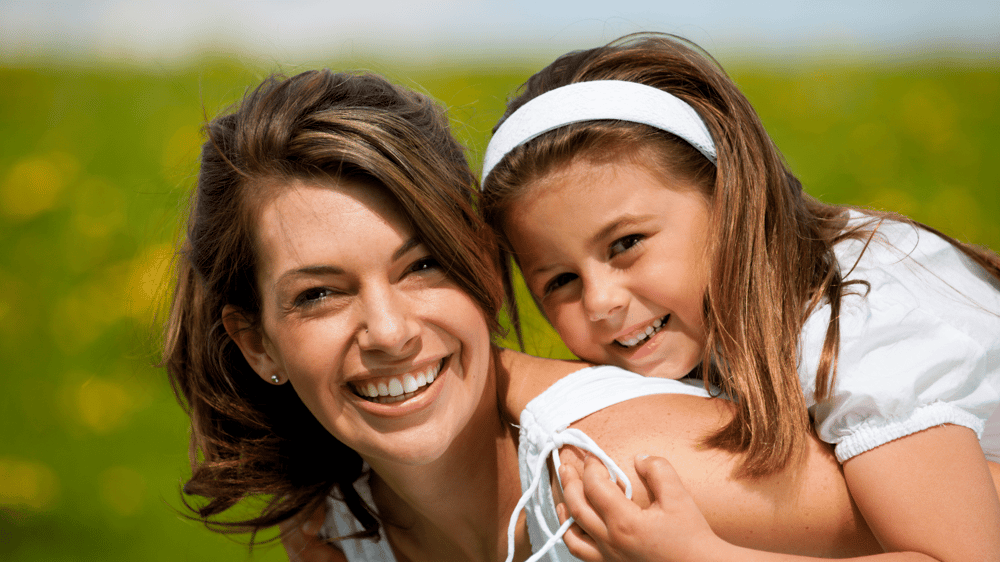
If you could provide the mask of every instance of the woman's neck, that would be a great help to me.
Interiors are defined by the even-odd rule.
[[[515,435],[510,425],[501,418],[494,388],[488,388],[473,417],[442,457],[425,466],[403,466],[369,461],[374,473],[371,486],[376,506],[392,547],[400,560],[502,560],[506,554],[506,532],[508,519],[520,495]],[[530,550],[522,523],[517,533],[525,553]]]

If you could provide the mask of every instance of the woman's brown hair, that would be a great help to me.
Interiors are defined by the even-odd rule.
[[[272,76],[244,96],[243,101],[206,124],[200,171],[178,260],[178,276],[165,337],[163,361],[178,399],[191,418],[191,475],[183,492],[208,498],[208,503],[192,508],[208,527],[221,532],[257,532],[303,512],[311,513],[331,492],[344,501],[369,535],[377,536],[378,522],[352,485],[363,475],[362,458],[323,429],[290,385],[268,385],[253,371],[222,325],[222,310],[227,305],[236,306],[251,324],[258,324],[261,298],[257,286],[258,257],[254,229],[262,206],[285,179],[351,179],[390,192],[407,215],[416,234],[459,286],[478,304],[494,334],[498,329],[496,318],[504,298],[494,238],[473,210],[471,199],[478,186],[461,146],[452,138],[444,112],[426,96],[392,85],[378,76],[308,71],[289,78]],[[260,512],[250,517],[224,520],[217,516],[245,498],[264,498]]]
[[[513,298],[513,252],[504,234],[508,211],[533,181],[579,158],[599,162],[627,159],[668,177],[683,178],[701,187],[711,209],[709,258],[712,270],[703,303],[707,337],[700,375],[731,398],[737,411],[733,421],[706,440],[707,445],[747,454],[739,470],[745,476],[764,476],[782,468],[801,451],[811,424],[797,370],[799,335],[806,317],[818,306],[828,301],[832,312],[816,380],[816,401],[824,400],[832,388],[839,346],[838,314],[842,294],[864,281],[845,282],[832,247],[844,239],[868,240],[877,228],[877,217],[867,226],[847,228],[846,207],[823,204],[805,193],[767,133],[751,104],[714,60],[680,38],[657,34],[638,34],[593,49],[568,53],[531,77],[512,100],[498,126],[526,102],[550,90],[572,83],[596,80],[632,81],[667,91],[692,106],[706,123],[717,148],[717,166],[681,138],[645,125],[616,121],[591,121],[564,126],[534,138],[509,152],[484,180],[479,210],[500,236],[509,314],[517,328],[518,314]],[[947,239],[1000,279],[1000,261],[995,254]],[[910,222],[904,216],[881,214]]]

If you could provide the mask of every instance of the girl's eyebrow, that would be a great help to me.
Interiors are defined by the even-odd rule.
[[[603,227],[591,237],[590,244],[598,244],[619,230],[636,226],[655,217],[651,214],[643,215],[625,214],[618,217],[614,220]]]

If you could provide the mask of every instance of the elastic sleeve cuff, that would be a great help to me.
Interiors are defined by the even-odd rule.
[[[836,458],[841,463],[857,455],[889,442],[938,425],[951,424],[971,428],[979,438],[984,430],[985,422],[977,417],[948,403],[939,401],[919,407],[907,417],[888,420],[877,419],[863,424],[854,430],[852,434],[842,439],[835,447]]]

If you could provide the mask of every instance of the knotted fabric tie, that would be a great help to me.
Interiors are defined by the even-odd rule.
[[[551,455],[557,476],[561,465],[558,453],[560,448],[566,445],[571,445],[592,454],[600,460],[608,470],[612,482],[616,482],[619,477],[625,486],[625,494],[628,499],[632,499],[632,487],[628,478],[615,462],[587,435],[578,429],[565,428],[534,442],[543,442],[541,450],[533,466],[529,467],[531,476],[530,484],[519,500],[511,517],[508,528],[508,553],[506,562],[512,562],[514,555],[514,537],[519,514],[523,510],[528,509],[535,516],[547,538],[546,542],[525,562],[535,562],[547,554],[563,536],[575,520],[571,517],[553,532],[548,526],[541,507],[541,480],[547,457]],[[529,427],[529,432],[534,433],[540,429],[536,423]]]

